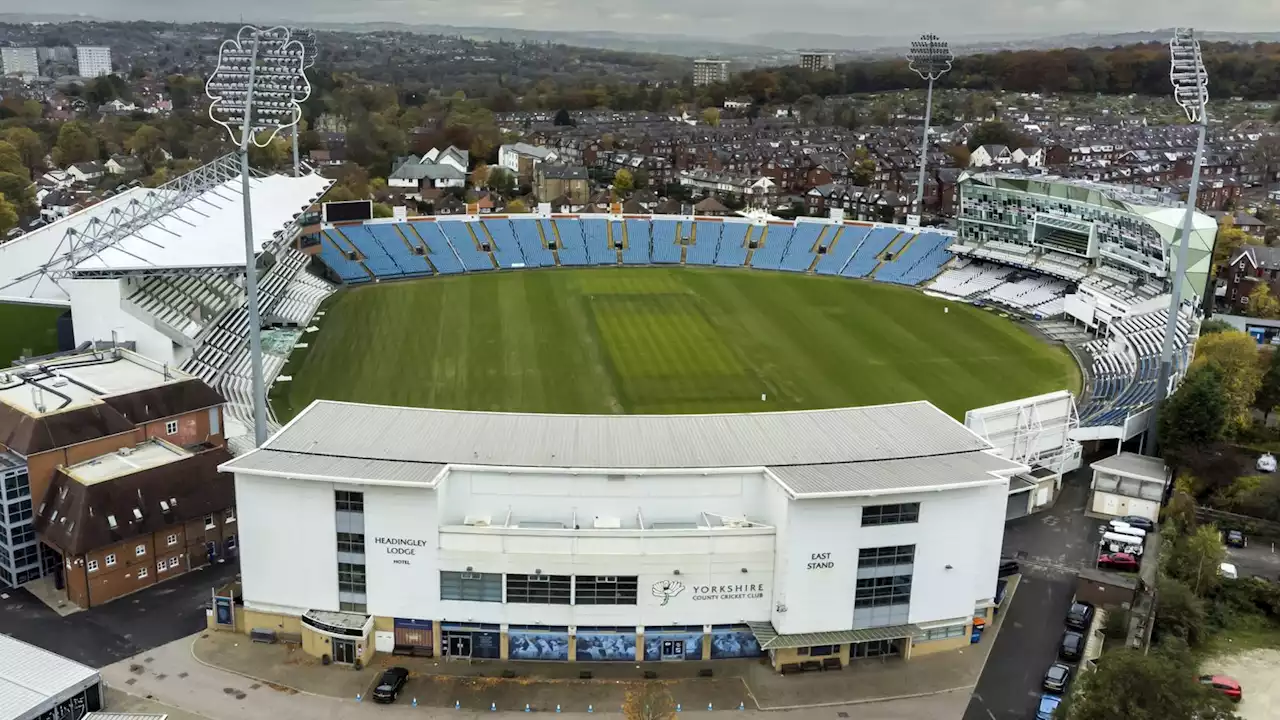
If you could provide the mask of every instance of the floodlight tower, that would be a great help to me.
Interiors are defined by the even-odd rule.
[[[302,43],[304,51],[303,72],[305,80],[305,71],[314,67],[316,60],[317,39],[314,31],[300,28],[292,31],[292,36]],[[291,129],[293,170],[294,177],[300,176],[299,142],[300,122]],[[302,99],[304,100],[311,90],[307,84],[306,93]]]
[[[1198,126],[1198,137],[1180,238],[1176,258],[1177,267],[1171,286],[1169,313],[1160,357],[1155,398],[1147,438],[1147,446],[1154,450],[1156,446],[1156,423],[1161,403],[1169,396],[1174,344],[1181,301],[1181,292],[1186,276],[1186,267],[1189,239],[1192,232],[1207,130],[1208,79],[1199,44],[1192,28],[1177,28],[1169,44],[1171,60],[1170,76],[1176,102],[1183,108],[1189,121]]]
[[[913,206],[917,226],[923,213],[923,197],[926,168],[934,82],[951,69],[954,57],[948,43],[934,34],[924,34],[917,41],[913,41],[908,55],[911,69],[923,79],[928,80],[928,85],[919,171],[915,201]]]
[[[256,446],[262,446],[267,434],[266,390],[263,373],[256,259],[250,200],[250,170],[248,156],[250,146],[267,147],[284,128],[296,126],[301,116],[301,103],[311,92],[305,74],[305,48],[284,27],[262,28],[244,26],[233,39],[224,40],[219,51],[219,64],[206,84],[206,93],[212,101],[209,112],[211,119],[224,127],[239,147],[246,260],[246,287],[249,322]]]

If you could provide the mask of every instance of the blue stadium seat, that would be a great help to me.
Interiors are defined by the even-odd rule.
[[[654,219],[652,223],[652,261],[657,264],[676,264],[680,263],[682,252],[681,248],[678,244],[677,232],[679,223],[673,220],[665,219]]]
[[[579,222],[585,244],[588,263],[592,265],[617,265],[617,250],[610,244],[608,222],[603,218],[583,218]],[[558,221],[562,224],[567,221]]]
[[[647,265],[651,262],[650,252],[652,225],[648,220],[640,219],[628,219],[623,222],[613,222],[613,232],[615,239],[621,237],[624,232],[627,244],[622,253],[623,264]]]
[[[829,251],[820,259],[814,273],[821,275],[839,275],[869,234],[871,229],[864,226],[846,225],[836,229],[828,242]]]
[[[590,258],[585,242],[583,225],[579,219],[557,219],[549,221],[538,221],[543,224],[544,232],[549,232],[559,239],[560,245],[558,253],[561,266],[586,266],[590,264]]]
[[[818,241],[820,236],[827,232],[834,234],[835,227],[825,224],[802,222],[797,222],[789,243],[787,250],[780,263],[780,269],[793,272],[806,272],[812,264],[816,254],[814,248]]]
[[[349,284],[355,284],[370,282],[372,278],[361,263],[349,259],[344,250],[338,249],[345,244],[330,235],[330,231],[324,231],[320,246],[320,256],[322,261],[337,274],[342,281]]]
[[[718,222],[699,221],[694,223],[693,244],[688,249],[685,260],[686,265],[713,265],[721,242],[722,223]]]
[[[505,219],[493,218],[481,220],[477,233],[483,240],[486,235],[491,242],[492,253],[501,268],[511,268],[523,265],[529,265],[521,251],[521,247],[517,240],[511,221]]]
[[[752,226],[747,223],[726,221],[722,225],[722,230],[720,246],[714,262],[715,266],[728,267],[739,267],[744,265],[749,250],[745,245],[748,231]]]
[[[464,267],[437,222],[416,221],[403,224],[409,226],[406,235],[410,232],[416,233],[426,244],[428,257],[439,273],[444,274],[455,274],[464,272]]]
[[[488,253],[482,251],[478,248],[476,238],[472,233],[472,222],[456,221],[438,221],[438,225],[454,249],[465,269],[472,272],[490,270],[494,268],[493,264]]]
[[[555,266],[555,258],[552,252],[543,245],[541,236],[539,232],[539,223],[533,218],[511,218],[511,224],[521,252],[527,265],[534,267],[550,267]]]
[[[364,225],[365,227],[386,252],[389,257],[402,269],[406,277],[418,277],[433,275],[429,264],[423,256],[413,253],[394,224],[384,223]]]
[[[356,246],[363,258],[364,265],[380,279],[390,279],[405,276],[405,270],[398,265],[364,225],[350,225],[342,228],[342,234]]]
[[[788,248],[794,225],[775,222],[757,230],[757,235],[763,244],[751,254],[750,266],[754,268],[774,270],[780,269],[783,257]]]
[[[864,278],[871,274],[879,262],[879,257],[901,232],[897,229],[881,227],[872,231],[857,250],[854,256],[841,272],[844,277]]]

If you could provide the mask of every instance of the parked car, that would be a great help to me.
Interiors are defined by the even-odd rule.
[[[1066,616],[1065,623],[1068,628],[1084,631],[1088,629],[1092,621],[1094,614],[1094,609],[1091,604],[1079,601],[1074,601]]]
[[[1062,696],[1046,693],[1041,695],[1036,715],[1036,720],[1052,720],[1055,711],[1062,701]]]
[[[1241,530],[1227,530],[1224,537],[1226,546],[1234,548],[1243,548],[1247,547],[1247,537]]]
[[[1242,699],[1243,693],[1242,687],[1238,681],[1228,676],[1222,675],[1203,675],[1198,679],[1202,684],[1208,686],[1221,693],[1234,702],[1238,702]]]
[[[1118,518],[1119,521],[1142,530],[1146,532],[1150,532],[1155,529],[1155,523],[1151,520],[1142,516],[1128,515]]]
[[[1140,567],[1140,562],[1135,556],[1125,553],[1105,553],[1098,556],[1098,566],[1103,568],[1131,572],[1137,572]]]
[[[1071,670],[1070,666],[1062,663],[1053,663],[1046,672],[1042,684],[1043,689],[1047,692],[1059,694],[1064,693],[1070,678]]]
[[[998,577],[1004,577],[1021,573],[1020,572],[1020,567],[1018,562],[1011,558],[1001,558],[998,573]]]
[[[1060,643],[1059,653],[1059,657],[1065,660],[1074,661],[1079,660],[1083,653],[1085,641],[1084,635],[1079,632],[1069,630],[1064,633]]]
[[[1269,453],[1265,453],[1259,457],[1256,463],[1256,467],[1258,471],[1266,473],[1271,473],[1276,471],[1277,467],[1277,462],[1275,457]]]
[[[373,692],[373,700],[378,703],[392,703],[396,701],[399,693],[403,688],[409,676],[409,671],[403,667],[392,667],[384,672]]]
[[[1237,567],[1231,563],[1224,562],[1219,565],[1218,574],[1222,577],[1231,580],[1235,580],[1239,577]]]

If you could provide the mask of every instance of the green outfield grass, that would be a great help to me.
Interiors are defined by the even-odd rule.
[[[512,271],[390,284],[345,290],[330,302],[305,355],[295,356],[286,370],[295,380],[276,386],[276,413],[285,420],[316,398],[444,408],[579,413],[676,413],[770,411],[928,400],[960,419],[968,409],[1064,388],[1079,391],[1080,371],[1066,350],[1046,343],[997,313],[927,297],[915,289],[842,279],[742,270],[677,268],[602,269]]]
[[[57,351],[57,319],[66,309],[0,303],[0,369],[7,367],[19,357],[32,357],[51,353]]]

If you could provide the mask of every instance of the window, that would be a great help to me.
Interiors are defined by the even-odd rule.
[[[367,613],[367,604],[363,603],[340,601],[340,610],[343,611],[350,612]]]
[[[861,525],[865,527],[872,526],[911,523],[918,522],[920,502],[896,504],[868,506],[862,507]]]
[[[135,556],[140,557],[146,555],[146,548],[145,544],[140,544],[135,547]]]
[[[166,571],[167,567],[167,563],[163,560],[157,562],[157,572],[162,573]]]
[[[4,483],[6,494],[12,499],[20,495],[29,494],[29,483],[28,474],[24,472],[23,473],[6,478]]]
[[[553,604],[569,605],[571,596],[571,577],[562,575],[531,575],[507,574],[506,601],[510,603]]]
[[[228,536],[225,541],[225,546],[228,552],[235,550],[237,546],[237,541],[235,536]]]
[[[440,571],[441,600],[454,600],[484,602],[502,602],[502,575],[497,573],[483,573]]]
[[[363,492],[337,490],[335,493],[335,500],[336,510],[340,512],[344,512],[363,513]]]
[[[175,532],[175,534],[169,534],[166,539],[167,546],[175,546],[178,542],[178,536]]]
[[[117,558],[115,554],[111,553],[106,555],[104,559],[105,561],[105,565],[108,567],[114,566],[117,562]]]
[[[637,576],[575,576],[575,586],[574,603],[578,605],[637,605]]]
[[[89,560],[87,563],[87,572],[96,572],[99,568],[99,564],[97,560]]]
[[[337,532],[337,548],[339,552],[361,554],[365,553],[364,535],[360,533],[355,533]]]
[[[178,423],[175,419],[170,421],[166,422],[165,429],[166,435],[175,435],[178,431]]]
[[[171,569],[175,569],[179,567],[180,561],[180,557],[173,557],[168,560],[168,567]]]
[[[361,594],[366,593],[366,570],[364,565],[338,562],[338,573],[339,591]]]
[[[924,631],[914,639],[918,642],[929,641],[960,637],[966,635],[967,624],[960,624],[948,626],[933,628]]]
[[[137,575],[137,579],[144,579],[148,577],[149,572],[149,568],[145,566],[138,568]]]
[[[909,604],[910,600],[912,580],[912,575],[898,575],[890,576],[858,579],[855,594],[855,608],[884,607],[892,605]]]
[[[213,515],[206,515],[204,519],[205,529],[208,530],[216,528]]]
[[[236,520],[235,508],[229,509],[225,512],[225,523],[234,523]]]
[[[32,517],[32,502],[29,498],[10,504],[7,514],[7,517],[10,524],[15,524],[23,521],[28,520]]]
[[[882,567],[913,564],[914,558],[914,545],[906,545],[902,546],[889,546],[878,548],[864,548],[859,551],[859,568]]]

